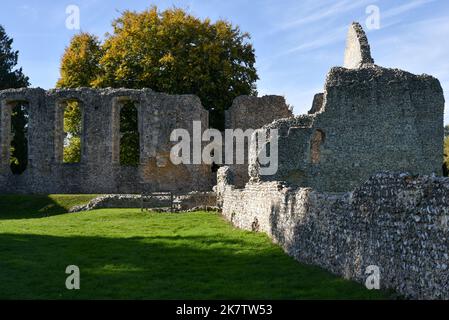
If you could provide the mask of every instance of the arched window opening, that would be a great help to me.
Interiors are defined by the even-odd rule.
[[[124,166],[132,166],[137,167],[140,162],[140,136],[138,128],[138,110],[134,101],[128,100],[123,102],[123,104],[120,109],[120,164]]]
[[[19,101],[11,103],[11,128],[10,151],[10,166],[12,174],[18,175],[22,174],[26,170],[28,163],[28,128],[29,120],[28,103],[23,101]]]
[[[321,147],[324,142],[325,138],[325,135],[323,131],[318,129],[314,133],[311,140],[311,160],[312,164],[319,164],[321,161]]]

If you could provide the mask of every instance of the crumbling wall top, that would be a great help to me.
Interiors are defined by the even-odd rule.
[[[318,112],[322,111],[323,104],[324,98],[324,93],[316,93],[313,99],[312,107],[308,113],[309,114],[314,114]]]
[[[293,114],[286,102],[283,96],[267,95],[262,97],[248,96],[240,96],[234,99],[232,106],[226,111],[226,128],[239,128],[244,130],[249,129],[257,129],[277,119],[293,117]]]
[[[361,25],[357,22],[353,22],[349,28],[347,36],[346,47],[345,52],[344,63],[344,67],[350,69],[355,69],[360,68],[367,64],[374,64],[374,60],[371,56],[370,46],[366,35]]]

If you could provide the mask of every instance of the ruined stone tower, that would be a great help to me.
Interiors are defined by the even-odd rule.
[[[444,98],[441,86],[437,79],[428,75],[416,75],[397,69],[390,69],[375,65],[371,55],[367,38],[360,24],[354,22],[349,29],[344,60],[344,67],[333,67],[328,74],[323,93],[316,94],[310,114],[276,121],[264,128],[279,129],[279,169],[275,175],[261,176],[255,153],[251,155],[249,171],[252,181],[285,181],[295,185],[314,188],[321,191],[335,192],[348,191],[359,185],[374,173],[385,170],[396,171],[406,171],[416,174],[434,174],[441,175],[443,154],[443,124]]]

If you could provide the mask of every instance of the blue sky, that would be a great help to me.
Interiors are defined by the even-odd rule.
[[[111,21],[125,9],[142,10],[154,4],[161,9],[174,6],[181,7],[202,18],[208,17],[213,20],[224,18],[232,22],[251,34],[257,57],[257,66],[260,78],[258,85],[259,94],[275,94],[284,95],[289,103],[293,105],[295,114],[305,113],[310,107],[314,93],[322,91],[326,74],[331,67],[342,65],[347,28],[352,21],[359,21],[365,27],[368,16],[366,12],[367,6],[374,5],[380,9],[380,29],[366,29],[375,61],[379,65],[399,68],[415,73],[431,74],[440,80],[449,102],[449,13],[449,1],[445,0],[301,0],[198,0],[182,1],[94,0],[52,1],[48,0],[32,1],[21,0],[11,1],[1,0],[0,21],[14,41],[14,48],[20,50],[19,62],[35,87],[53,88],[58,78],[60,59],[72,36],[78,31],[66,29],[66,6],[75,5],[80,7],[81,30],[94,33],[101,37],[111,29]],[[446,108],[445,123],[449,125],[449,109]]]

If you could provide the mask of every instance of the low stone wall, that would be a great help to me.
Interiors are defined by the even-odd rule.
[[[74,207],[69,211],[74,212],[85,211],[103,208],[141,208],[141,195],[131,194],[117,195],[106,195],[100,196],[90,201],[88,204]],[[180,194],[175,195],[174,198],[176,205],[176,209],[180,211],[190,211],[196,209],[203,210],[216,207],[216,201],[217,197],[214,192],[190,192],[192,193]],[[154,196],[145,200],[145,208],[153,208],[170,207],[170,199],[165,196]]]
[[[279,182],[249,183],[243,191],[226,184],[226,174],[220,169],[218,190],[220,190],[218,202],[222,204],[223,215],[237,227],[249,230],[265,232],[289,254],[299,261],[320,266],[338,275],[364,283],[367,277],[365,273],[367,267],[373,265],[378,266],[380,270],[380,284],[382,289],[393,289],[409,298],[424,299],[449,299],[449,242],[448,238],[449,196],[449,179],[415,175],[382,173],[372,177],[353,192],[342,194],[328,194],[317,192],[309,188],[293,188]]]

